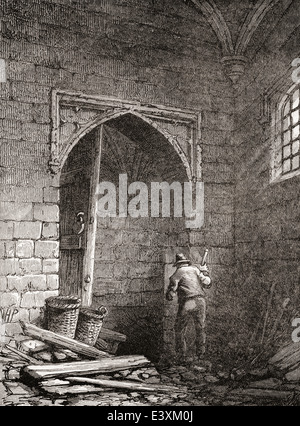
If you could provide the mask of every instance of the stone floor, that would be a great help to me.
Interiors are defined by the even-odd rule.
[[[49,393],[39,388],[29,387],[20,381],[20,369],[24,364],[11,355],[1,355],[0,360],[0,406],[162,406],[168,407],[175,406],[275,406],[300,406],[300,383],[288,384],[278,379],[268,377],[265,371],[253,372],[251,376],[237,372],[218,371],[208,362],[201,365],[188,367],[176,366],[169,368],[161,368],[154,374],[145,370],[130,371],[113,374],[114,379],[121,378],[142,381],[146,383],[161,383],[174,386],[178,389],[166,394],[104,390],[102,389],[97,392],[78,394],[64,394],[60,395],[53,392]]]

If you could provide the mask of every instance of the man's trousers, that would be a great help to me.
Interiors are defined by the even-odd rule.
[[[175,326],[176,342],[176,350],[178,358],[185,361],[187,357],[187,348],[186,333],[190,321],[193,320],[195,327],[196,340],[195,343],[197,357],[201,357],[205,354],[206,334],[205,330],[206,320],[206,302],[204,298],[200,297],[196,297],[179,301],[179,307]]]

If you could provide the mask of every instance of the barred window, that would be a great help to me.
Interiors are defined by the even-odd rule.
[[[298,85],[288,96],[282,108],[281,132],[282,148],[282,175],[286,175],[292,172],[295,172],[300,169],[300,88]]]

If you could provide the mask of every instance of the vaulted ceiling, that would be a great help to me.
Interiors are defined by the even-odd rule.
[[[235,83],[244,72],[246,64],[251,53],[252,41],[256,37],[256,49],[260,43],[262,43],[266,36],[263,31],[270,28],[278,22],[285,10],[289,7],[293,0],[182,0],[188,5],[195,8],[198,12],[204,15],[216,34],[222,46],[223,57],[222,61],[231,80]],[[260,38],[257,38],[258,33]]]

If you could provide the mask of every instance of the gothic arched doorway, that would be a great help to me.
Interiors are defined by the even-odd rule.
[[[176,250],[183,250],[188,243],[188,232],[185,227],[184,218],[173,218],[172,213],[168,218],[151,217],[151,206],[149,210],[149,217],[119,217],[118,210],[116,217],[107,218],[97,217],[97,187],[99,182],[108,181],[118,187],[120,175],[127,175],[128,185],[134,182],[144,182],[150,188],[151,182],[183,183],[189,180],[188,172],[179,155],[163,134],[136,115],[129,113],[109,120],[83,137],[71,151],[63,167],[60,180],[61,200],[61,208],[60,290],[62,294],[79,294],[86,305],[98,306],[105,305],[109,310],[107,326],[128,335],[128,342],[122,346],[123,353],[143,353],[153,360],[157,360],[168,345],[171,349],[173,338],[168,334],[172,327],[172,312],[167,312],[164,300],[166,256],[173,257]]]

